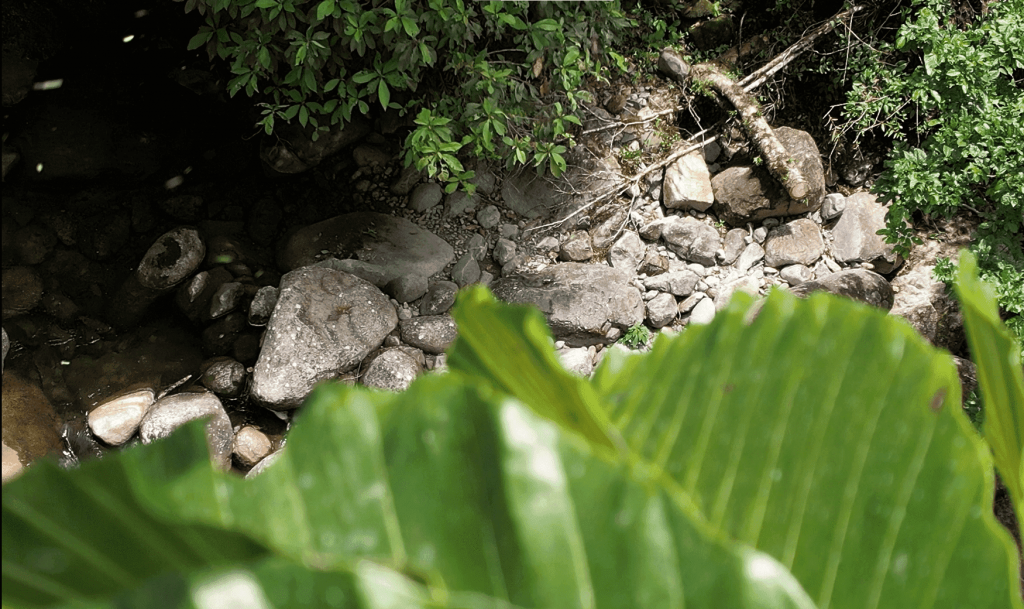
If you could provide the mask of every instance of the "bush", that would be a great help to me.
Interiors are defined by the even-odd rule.
[[[461,294],[455,313],[461,333],[449,355],[450,374],[423,376],[401,395],[328,384],[311,394],[278,461],[252,481],[212,470],[200,423],[162,440],[65,471],[44,461],[3,488],[3,606],[211,607],[216,599],[254,607],[584,607],[886,608],[922,607],[1021,608],[1016,547],[992,516],[993,456],[961,411],[956,366],[903,322],[874,309],[820,293],[804,301],[776,291],[754,317],[751,298],[741,294],[709,324],[658,339],[647,355],[612,349],[590,381],[561,369],[543,318],[536,309],[500,305],[480,286]],[[972,276],[969,253],[961,282],[968,336],[987,356],[977,361],[994,460],[1020,506],[1021,439],[1024,435],[1024,379],[990,295]]]
[[[458,0],[399,0],[371,2],[364,0],[186,0],[186,11],[198,10],[207,21],[189,43],[189,49],[205,47],[209,55],[229,62],[233,76],[227,86],[232,97],[241,91],[260,100],[264,118],[259,123],[268,135],[280,121],[296,121],[316,132],[344,124],[376,108],[415,116],[415,128],[406,140],[405,162],[447,181],[449,193],[471,177],[458,159],[459,153],[504,161],[508,166],[531,163],[540,172],[550,169],[556,176],[566,169],[563,153],[574,143],[569,133],[573,125],[580,125],[580,102],[589,99],[581,84],[587,76],[597,78],[610,63],[625,64],[610,48],[630,25],[616,2],[543,3]]]
[[[1024,202],[1024,127],[1024,96],[1021,89],[1021,72],[1024,68],[1024,0],[1008,0],[989,4],[989,13],[968,26],[958,27],[953,17],[954,4],[944,0],[917,0],[912,19],[910,9],[904,9],[904,22],[893,45],[880,43],[880,54],[862,71],[849,94],[845,114],[859,131],[877,128],[895,139],[894,147],[874,188],[884,202],[892,202],[884,235],[905,252],[912,242],[912,230],[907,224],[915,213],[943,217],[971,214],[981,220],[970,249],[978,255],[982,278],[995,283],[1000,307],[1015,315],[1024,315],[1024,251],[1022,245]],[[1024,345],[1024,321],[1019,317],[1011,323]],[[948,266],[940,277],[948,281],[951,276]]]

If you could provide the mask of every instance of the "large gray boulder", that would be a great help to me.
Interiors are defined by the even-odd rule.
[[[846,198],[846,208],[832,231],[834,241],[833,248],[837,260],[848,263],[857,262],[870,262],[879,273],[886,274],[896,269],[902,262],[902,258],[895,253],[894,246],[885,242],[885,238],[877,233],[886,226],[886,218],[887,208],[879,203],[875,195],[867,192],[858,192]]]
[[[825,195],[825,179],[819,151],[812,137],[806,132],[785,127],[781,127],[774,130],[779,140],[791,155],[808,184],[809,194],[803,201],[792,200],[783,186],[761,166],[752,167],[738,166],[728,168],[713,177],[711,181],[716,203],[713,209],[719,218],[733,226],[742,226],[749,222],[757,222],[766,218],[795,215],[816,211],[820,208]]]
[[[283,269],[293,270],[330,258],[342,260],[353,259],[378,269],[383,286],[396,277],[411,275],[431,276],[445,268],[454,258],[454,249],[442,239],[406,219],[373,212],[355,212],[338,216],[300,229],[290,237],[278,255],[278,263]]]
[[[397,314],[387,297],[373,285],[353,275],[331,269],[310,267],[288,273],[281,279],[279,300],[268,323],[261,352],[253,372],[251,394],[256,401],[273,410],[285,410],[297,408],[316,383],[332,378],[354,367],[371,352],[379,347],[398,322]]]
[[[534,273],[507,277],[497,280],[492,287],[495,296],[507,302],[536,305],[544,314],[555,336],[570,346],[586,346],[606,342],[608,333],[614,328],[624,330],[642,321],[645,316],[645,307],[639,290],[631,284],[632,274],[603,265],[592,265],[576,263],[562,263]]]

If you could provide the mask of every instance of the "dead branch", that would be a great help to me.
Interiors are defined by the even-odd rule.
[[[866,5],[855,5],[849,9],[837,14],[827,22],[815,28],[766,64],[739,81],[736,88],[744,94],[748,94],[763,84],[813,45],[816,39],[833,30],[836,24],[852,16],[857,12],[864,9]],[[709,132],[722,124],[721,120],[711,127],[695,134],[672,150],[668,156],[631,177],[623,179],[596,193],[591,200],[561,220],[531,228],[526,231],[533,231],[558,225],[592,207],[598,203],[629,188],[651,173],[667,166],[682,157],[701,148],[707,144],[718,140],[718,135],[703,139]],[[612,126],[595,128],[585,133],[591,133],[608,128],[625,127],[621,122]],[[683,108],[670,108],[658,113],[665,114],[681,111]],[[794,168],[789,167],[787,162],[787,176]],[[806,182],[804,182],[804,195],[795,198],[806,196]]]

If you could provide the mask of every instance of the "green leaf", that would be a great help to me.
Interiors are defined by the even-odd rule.
[[[206,44],[213,36],[213,31],[208,29],[204,28],[205,31],[201,31],[191,38],[187,46],[188,51],[194,50]]]
[[[987,452],[961,411],[958,377],[949,356],[933,348],[905,324],[868,307],[819,293],[804,301],[776,291],[751,321],[750,299],[740,295],[707,326],[690,327],[674,339],[659,338],[649,355],[624,357],[611,350],[593,377],[593,388],[634,456],[663,472],[693,499],[713,527],[776,558],[792,572],[820,607],[1021,607],[1015,547],[991,514],[993,481]],[[502,353],[516,354],[515,366],[490,362],[480,353],[472,360],[450,357],[451,368],[483,376],[540,412],[553,407],[549,399],[536,397],[539,359],[519,355],[537,340],[524,331],[502,333]],[[567,382],[555,404],[592,401],[591,387],[576,391]]]
[[[382,107],[386,110],[390,100],[390,91],[385,80],[381,79],[378,83],[378,97]]]
[[[961,305],[972,358],[978,369],[978,381],[985,409],[984,435],[991,449],[996,466],[1014,501],[1018,515],[1024,508],[1024,474],[1022,454],[1024,450],[1024,381],[1019,349],[1013,336],[1001,321],[995,302],[995,292],[992,286],[979,280],[976,257],[969,250],[960,253],[955,289]]]
[[[367,71],[361,71],[352,76],[352,80],[356,83],[360,84],[364,84],[369,82],[378,76],[376,73]]]
[[[327,16],[332,15],[335,9],[335,0],[322,0],[317,8],[317,21],[323,21]]]

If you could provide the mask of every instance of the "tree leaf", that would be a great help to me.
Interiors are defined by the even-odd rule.
[[[972,357],[978,368],[978,379],[985,410],[984,435],[991,449],[996,466],[1014,501],[1018,515],[1024,508],[1024,471],[1022,467],[1024,446],[1024,382],[1019,349],[1012,335],[1001,322],[995,302],[995,292],[992,286],[977,279],[977,258],[969,250],[960,253],[958,274],[955,289],[961,305]]]

